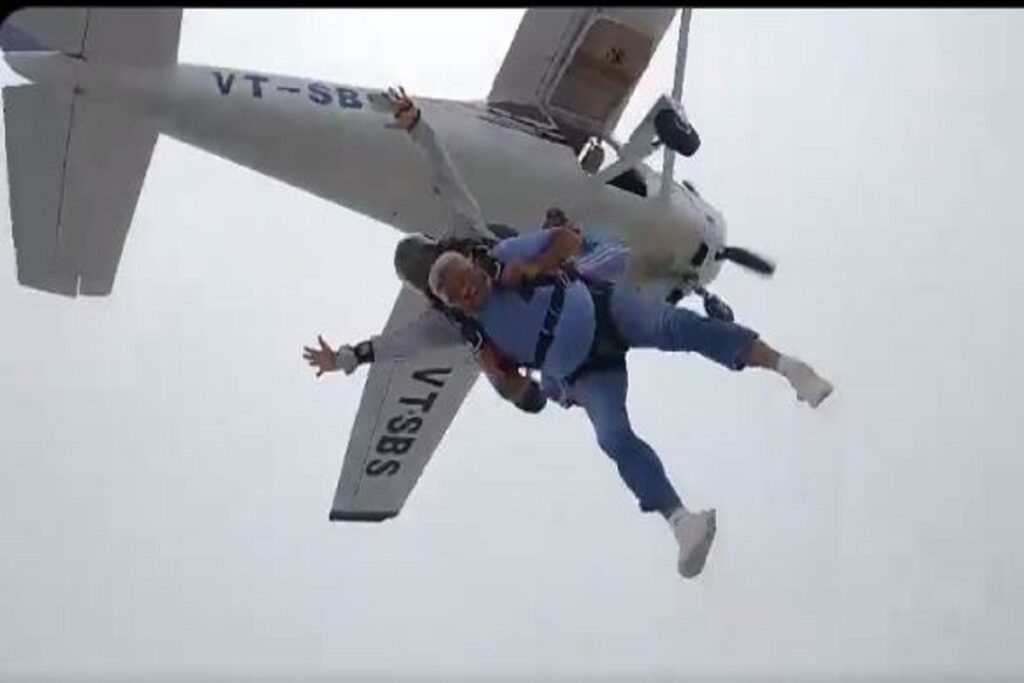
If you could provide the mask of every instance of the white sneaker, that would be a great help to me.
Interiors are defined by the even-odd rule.
[[[696,576],[702,571],[716,531],[716,511],[713,509],[696,513],[692,513],[681,508],[673,513],[668,520],[679,544],[678,571],[685,578],[692,578]]]
[[[812,408],[816,407],[832,393],[833,387],[829,382],[822,378],[808,365],[800,360],[785,357],[779,361],[779,370],[786,377],[797,393],[798,400],[807,402]]]

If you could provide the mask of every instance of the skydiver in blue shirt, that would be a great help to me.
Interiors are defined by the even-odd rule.
[[[476,358],[500,393],[524,409],[541,410],[546,394],[524,369],[539,371],[547,393],[556,395],[563,405],[580,405],[587,413],[600,447],[616,464],[619,474],[645,512],[658,511],[670,524],[679,546],[678,572],[688,579],[701,573],[716,530],[715,509],[693,512],[685,508],[654,450],[633,431],[626,408],[628,376],[624,353],[632,347],[695,352],[733,371],[757,366],[782,375],[796,391],[797,398],[816,408],[832,391],[832,386],[803,361],[777,352],[749,328],[643,297],[633,286],[578,276],[567,264],[578,255],[583,238],[566,225],[499,241],[490,252],[501,265],[498,278],[458,251],[446,251],[432,261],[427,278],[430,294],[452,309],[473,320],[486,340]],[[344,347],[335,352],[321,339],[321,350],[306,348],[306,358],[322,372],[343,369],[349,374],[360,362],[372,362],[379,355]],[[413,133],[424,126],[418,108],[402,93],[393,97],[395,117],[401,127]],[[452,167],[443,174],[454,183],[462,206],[477,206]]]

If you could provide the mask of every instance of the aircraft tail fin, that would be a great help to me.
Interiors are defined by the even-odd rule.
[[[120,258],[158,134],[148,123],[80,93],[77,88],[30,85],[3,87],[10,206],[19,284],[68,296],[86,295],[103,296],[111,292]],[[57,51],[87,61],[148,66],[170,66],[177,62],[181,9],[119,8],[28,8],[13,13],[0,28],[0,46],[6,51]]]
[[[90,102],[70,91],[56,92],[39,85],[3,88],[10,208],[19,284],[72,297],[80,294],[101,296],[110,294],[124,244],[157,137],[156,131],[137,119],[130,118],[108,106]]]
[[[134,8],[76,8],[32,7],[13,12],[0,27],[0,47],[6,52],[33,51],[53,51],[99,63],[157,67],[174,65],[177,59],[182,9],[138,7]]]

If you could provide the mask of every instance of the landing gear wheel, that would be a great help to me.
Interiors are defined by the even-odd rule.
[[[684,121],[674,109],[664,108],[655,115],[654,124],[657,134],[664,144],[674,151],[686,157],[693,156],[700,146],[700,138],[695,129],[688,122]]]
[[[708,317],[721,320],[728,322],[734,322],[734,314],[730,306],[714,294],[708,293],[703,300],[704,309]]]

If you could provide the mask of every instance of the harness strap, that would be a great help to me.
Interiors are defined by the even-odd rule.
[[[540,278],[531,282],[534,287],[547,285],[554,287],[535,347],[534,358],[531,367],[541,369],[554,338],[554,333],[561,316],[563,309],[566,288],[574,281],[580,277],[573,269],[565,268],[560,270],[557,275]]]
[[[537,287],[552,286],[553,290],[535,347],[533,361],[527,366],[535,369],[541,369],[554,339],[554,333],[563,311],[566,287],[575,280],[582,280],[590,287],[590,281],[582,276],[573,265],[566,263],[556,274],[540,276],[518,286],[520,295],[529,301]],[[442,251],[452,249],[459,251],[468,257],[477,265],[484,269],[496,285],[500,282],[503,264],[489,253],[493,243],[489,240],[458,238],[449,238],[439,242]],[[471,316],[463,314],[449,307],[432,295],[428,295],[434,305],[444,313],[458,327],[463,338],[475,351],[479,350],[488,339],[481,323]]]
[[[453,324],[457,327],[463,339],[472,349],[474,353],[478,352],[488,340],[482,325],[475,319],[448,306],[433,294],[428,292],[428,299],[433,307],[440,312]]]
[[[582,364],[565,378],[566,384],[570,385],[585,375],[596,371],[614,368],[625,369],[625,354],[629,347],[616,328],[611,313],[610,302],[613,286],[608,283],[587,282],[594,302],[596,324],[593,342],[586,358]]]

